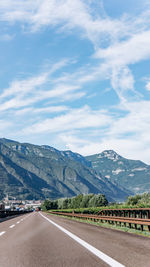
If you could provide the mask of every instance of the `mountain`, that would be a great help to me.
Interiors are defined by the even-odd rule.
[[[21,199],[39,199],[50,198],[54,199],[62,197],[70,197],[81,193],[85,194],[94,193],[100,193],[105,194],[109,201],[119,201],[123,200],[127,197],[129,192],[117,186],[91,168],[91,163],[85,158],[79,154],[68,151],[60,151],[52,147],[43,145],[43,146],[34,145],[26,143],[22,143],[2,138],[0,141],[0,193],[2,198],[7,194],[12,197],[15,197]]]
[[[122,186],[127,189],[131,191],[135,194],[146,192],[150,192],[150,166],[138,160],[133,160],[127,159],[117,154],[115,151],[111,150],[106,150],[101,153],[85,157],[91,164],[91,165],[97,172],[101,172],[102,175],[106,177],[109,181],[113,182],[119,186]]]

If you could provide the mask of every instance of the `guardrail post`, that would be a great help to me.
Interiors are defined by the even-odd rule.
[[[141,225],[141,231],[143,231],[143,225]]]
[[[139,226],[142,232],[144,229],[144,225],[146,225],[146,230],[150,231],[150,218],[144,218],[150,215],[150,209],[121,209],[118,213],[118,210],[111,210],[111,209],[105,213],[105,210],[100,212],[103,215],[98,216],[88,215],[90,214],[81,215],[73,213],[68,213],[64,214],[60,212],[57,212],[57,214],[81,218],[91,220],[97,221],[98,220],[102,222],[102,223],[105,222],[113,224],[119,224],[121,227],[123,224],[126,228],[127,226],[130,228],[134,227],[134,228],[139,230]],[[130,216],[128,218],[128,216],[130,212]],[[122,216],[122,215],[124,215],[124,219]],[[119,217],[117,217],[118,214]],[[121,215],[122,218],[120,218]],[[142,218],[139,217],[143,216],[142,217]],[[111,215],[113,214],[114,216]],[[142,212],[143,210],[143,214]],[[107,213],[107,217],[106,215]]]

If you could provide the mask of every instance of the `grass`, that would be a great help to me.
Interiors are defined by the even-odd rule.
[[[74,212],[75,213],[92,214],[98,214],[101,210],[106,209],[123,209],[140,208],[150,208],[150,205],[130,205],[117,204],[113,205],[97,207],[80,208],[72,208],[64,209],[60,209],[52,210],[58,212],[72,213],[73,210]]]
[[[137,226],[137,229],[127,227],[118,225],[116,224],[112,224],[104,222],[105,223],[100,222],[96,222],[92,220],[76,218],[74,217],[69,217],[61,215],[57,215],[55,216],[60,216],[64,218],[66,218],[70,220],[82,222],[94,225],[100,226],[106,228],[112,229],[124,232],[135,234],[143,236],[148,237],[150,238],[150,232],[146,230],[146,228],[145,226],[143,231],[140,230],[140,226]],[[47,213],[50,213],[48,210]],[[132,227],[134,227],[133,224]]]

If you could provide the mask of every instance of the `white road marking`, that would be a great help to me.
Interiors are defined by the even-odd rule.
[[[14,224],[10,226],[8,227],[11,228],[15,227],[15,224]]]
[[[26,218],[27,218],[32,215],[33,215],[32,211],[30,214],[25,217]]]
[[[6,233],[6,231],[2,231],[1,233],[0,231],[0,236],[1,236]]]
[[[66,234],[77,242],[91,252],[99,258],[108,264],[109,266],[114,267],[125,267],[125,266],[121,264],[112,258],[105,254],[88,243],[81,239],[77,236],[73,234],[64,228],[54,222],[39,212],[40,215],[47,220],[47,221],[55,226],[63,232],[66,233]]]
[[[21,222],[19,221],[16,223],[19,224]]]
[[[30,216],[32,215],[32,213],[28,215],[27,215],[23,218],[20,220],[20,222],[25,220],[26,219]]]

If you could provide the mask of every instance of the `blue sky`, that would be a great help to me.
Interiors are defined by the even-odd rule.
[[[41,145],[46,144],[61,150],[69,149],[84,155],[99,153],[106,149],[112,149],[125,157],[142,160],[150,164],[150,42],[150,2],[146,0],[128,0],[124,1],[118,0],[37,0],[0,0],[0,24],[1,28],[0,43],[0,61],[1,65],[0,72],[0,125],[1,137],[12,139],[22,142],[28,142]]]

